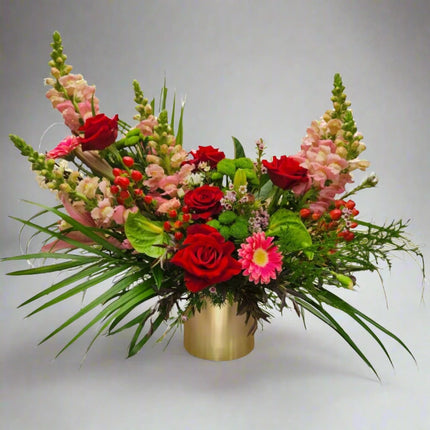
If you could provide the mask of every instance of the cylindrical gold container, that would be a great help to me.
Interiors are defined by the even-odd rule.
[[[200,312],[197,312],[184,323],[184,347],[190,354],[203,359],[218,361],[224,361],[237,359],[250,353],[254,347],[254,334],[248,334],[254,322],[251,317],[246,324],[246,314],[242,315],[237,315],[237,302],[232,305],[226,303],[221,306],[214,306],[208,300]]]

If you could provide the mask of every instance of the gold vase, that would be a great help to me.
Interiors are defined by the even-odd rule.
[[[184,347],[190,354],[203,359],[215,361],[225,361],[237,359],[250,353],[254,347],[254,335],[249,333],[254,321],[251,317],[246,323],[246,314],[241,315],[237,315],[237,303],[230,304],[226,303],[221,306],[212,305],[211,301],[206,301],[200,312],[196,310],[195,314],[190,317],[184,323]]]

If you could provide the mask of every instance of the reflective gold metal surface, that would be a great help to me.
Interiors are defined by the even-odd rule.
[[[199,358],[216,361],[222,361],[233,360],[244,356],[250,353],[254,347],[254,338],[253,334],[247,335],[254,321],[250,318],[246,324],[246,315],[237,315],[237,302],[232,305],[227,303],[221,306],[214,306],[210,302],[206,302],[206,306],[201,309],[201,312],[197,312],[184,323],[184,347],[191,354]]]

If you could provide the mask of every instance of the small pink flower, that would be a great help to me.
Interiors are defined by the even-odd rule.
[[[47,153],[46,156],[48,158],[54,159],[63,157],[70,154],[78,145],[79,147],[79,142],[77,138],[74,136],[68,136],[59,143],[56,148],[55,148]]]
[[[241,263],[244,275],[249,276],[249,280],[257,284],[259,283],[268,284],[271,279],[276,279],[277,275],[282,269],[282,255],[279,251],[277,246],[273,244],[273,237],[266,237],[263,231],[259,233],[255,233],[246,239],[246,243],[241,244],[241,248],[237,251],[240,257],[239,262]]]

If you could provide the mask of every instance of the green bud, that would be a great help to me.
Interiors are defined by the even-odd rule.
[[[234,176],[234,188],[237,192],[241,186],[246,186],[247,184],[247,176],[245,170],[240,168],[240,169],[237,170]]]

